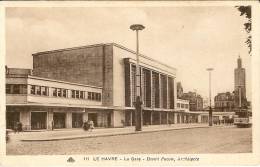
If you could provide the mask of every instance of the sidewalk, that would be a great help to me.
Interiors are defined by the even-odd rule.
[[[110,136],[121,135],[137,134],[144,133],[148,133],[160,131],[178,130],[182,129],[199,128],[206,128],[209,126],[206,124],[173,124],[171,125],[157,125],[143,126],[143,130],[138,132],[135,131],[135,127],[113,128],[109,128],[95,129],[91,132],[89,131],[85,131],[82,129],[70,129],[58,130],[50,131],[28,132],[23,132],[18,134],[14,134],[14,133],[10,134],[11,140],[14,139],[22,141],[47,141],[64,140],[79,139],[83,138],[100,137]]]

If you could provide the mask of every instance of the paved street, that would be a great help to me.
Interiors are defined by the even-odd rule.
[[[7,144],[7,155],[37,155],[56,154],[60,155],[69,154],[120,154],[118,153],[127,154],[152,154],[163,153],[167,154],[184,153],[239,153],[252,152],[252,128],[237,128],[233,126],[228,126],[224,127],[220,126],[219,127],[203,128],[185,129],[165,131],[144,133],[140,134],[135,134],[101,137],[78,139],[69,140],[49,141],[22,142],[18,140],[13,140]],[[38,133],[37,131],[32,133]]]

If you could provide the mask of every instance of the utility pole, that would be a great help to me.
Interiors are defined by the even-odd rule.
[[[142,113],[142,106],[141,89],[141,77],[139,63],[139,36],[138,32],[139,30],[143,30],[145,27],[143,25],[139,24],[133,24],[135,25],[131,25],[130,28],[131,30],[136,31],[136,96],[135,109],[136,107],[135,116],[135,131],[142,131],[143,118]]]
[[[212,117],[212,113],[211,100],[211,71],[215,70],[212,68],[208,68],[205,70],[209,71],[209,104],[210,102],[209,107],[209,126],[212,126],[212,121],[213,121]]]

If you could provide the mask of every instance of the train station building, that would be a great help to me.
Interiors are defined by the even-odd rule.
[[[108,43],[48,51],[33,54],[33,69],[24,69],[6,68],[6,111],[7,128],[12,128],[15,122],[21,122],[24,128],[28,130],[40,129],[63,128],[77,128],[82,126],[82,122],[86,120],[93,120],[96,127],[116,127],[131,126],[135,125],[135,76],[136,52],[125,47],[114,43]],[[177,69],[140,54],[141,82],[141,89],[143,105],[143,125],[153,125],[173,123],[184,123],[188,118],[189,112],[187,109],[188,101],[178,103],[186,103],[177,107],[176,74]]]

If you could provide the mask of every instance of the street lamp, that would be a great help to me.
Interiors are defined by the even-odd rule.
[[[211,71],[215,70],[212,68],[208,68],[205,70],[209,71],[209,100],[210,104],[209,109],[209,126],[212,126],[212,114],[211,99]]]
[[[138,32],[139,30],[143,30],[145,27],[143,25],[139,24],[133,24],[135,25],[131,25],[130,28],[131,30],[136,31],[136,98],[135,109],[136,107],[135,116],[135,130],[138,131],[142,131],[142,125],[143,121],[142,114],[142,103],[141,92],[141,88],[140,84],[141,78],[139,66],[139,45]]]

